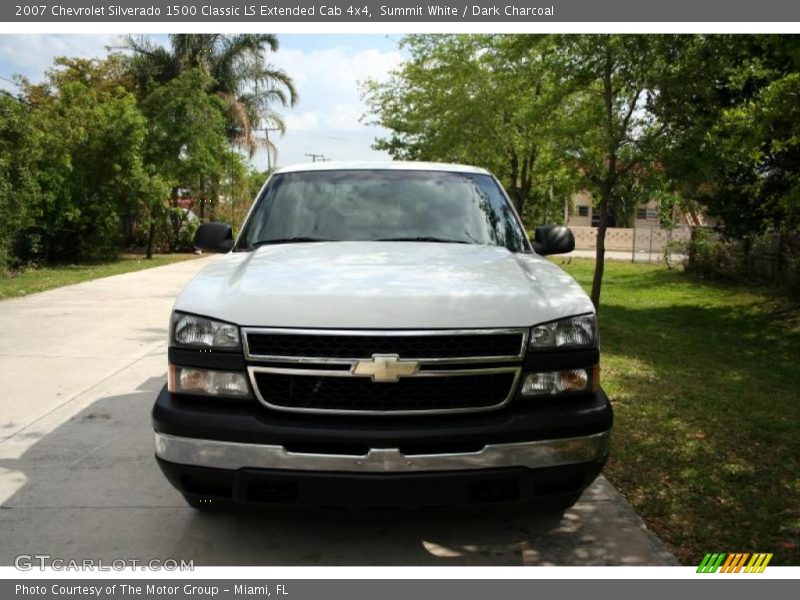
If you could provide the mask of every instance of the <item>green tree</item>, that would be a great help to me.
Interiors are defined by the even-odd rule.
[[[208,216],[214,219],[222,185],[222,181],[234,166],[238,170],[243,157],[229,147],[226,135],[225,108],[223,100],[217,95],[207,93],[214,80],[200,69],[190,69],[179,75],[168,83],[155,88],[140,105],[148,120],[144,159],[171,188],[166,210],[169,222],[168,242],[171,249],[179,248],[181,230],[186,224],[187,213],[179,206],[179,196],[182,189],[188,190],[199,205],[201,218]],[[155,209],[152,214],[158,216],[159,212]]]
[[[490,168],[501,179],[518,211],[531,219],[563,215],[563,200],[572,190],[571,171],[560,164],[552,142],[559,127],[557,107],[567,92],[559,72],[547,67],[557,51],[546,37],[529,38],[533,42],[523,46],[514,37],[495,35],[411,35],[401,42],[411,56],[386,82],[367,81],[363,88],[371,122],[391,130],[387,138],[377,140],[375,147],[387,151],[397,159],[470,163]]]
[[[275,170],[274,168],[262,170],[260,170],[251,165],[250,165],[247,172],[247,187],[242,192],[251,200],[255,199],[262,187]]]
[[[39,193],[38,168],[41,159],[40,136],[35,126],[35,120],[32,114],[32,108],[23,99],[0,95],[0,272],[13,264],[15,258],[14,245],[19,242],[19,232],[30,226],[34,218],[33,210]]]
[[[566,160],[572,160],[580,175],[581,187],[590,191],[595,199],[599,215],[595,265],[591,293],[592,303],[599,309],[605,260],[605,237],[610,215],[614,211],[624,214],[637,204],[661,189],[663,177],[659,176],[661,149],[665,140],[665,128],[655,117],[650,106],[658,91],[656,86],[662,63],[656,37],[645,35],[581,35],[558,38],[560,62],[559,66],[571,81],[571,88],[575,90],[562,107],[565,119],[573,128],[573,132],[562,131],[561,145]]]
[[[724,157],[740,165],[747,165],[756,175],[745,189],[750,195],[757,214],[742,227],[743,233],[757,231],[770,227],[791,231],[800,231],[800,72],[792,72],[778,78],[764,87],[753,100],[742,105],[725,111],[720,129],[725,132]]]
[[[126,37],[125,47],[132,52],[127,64],[140,98],[145,98],[158,87],[168,84],[186,71],[197,70],[210,77],[207,91],[221,98],[226,120],[226,134],[231,143],[246,150],[251,156],[260,147],[275,155],[276,149],[268,137],[256,135],[261,128],[278,129],[282,134],[285,130],[285,122],[276,108],[294,105],[298,97],[292,78],[285,72],[266,61],[267,53],[277,51],[279,46],[277,38],[274,34],[175,34],[170,36],[171,48],[166,48],[145,37]]]
[[[800,133],[798,102],[798,74],[800,70],[800,39],[796,36],[756,35],[750,36],[715,35],[711,36],[665,36],[660,42],[666,68],[659,84],[660,93],[652,106],[667,129],[670,142],[664,154],[664,165],[675,189],[684,197],[706,208],[711,214],[722,217],[726,234],[732,237],[747,237],[770,228],[791,230],[799,227],[797,182],[800,175],[800,153],[796,142]]]
[[[136,211],[143,228],[147,231],[146,244],[146,259],[152,259],[159,229],[163,230],[169,223],[168,219],[171,214],[171,207],[168,201],[171,191],[170,182],[158,173],[154,173],[151,167],[140,181],[140,187],[138,196],[140,201]]]
[[[42,155],[38,173],[40,192],[32,206],[35,222],[25,233],[24,255],[52,262],[107,259],[116,255],[120,241],[120,216],[136,206],[143,176],[142,150],[146,131],[146,120],[138,110],[135,97],[125,88],[122,68],[118,59],[92,60],[62,58],[56,60],[56,67],[48,72],[43,83],[36,85],[24,82],[25,95],[31,107],[39,135]]]
[[[564,201],[576,188],[590,191],[595,199],[600,217],[597,246],[597,258],[591,296],[595,306],[599,306],[605,255],[605,236],[611,212],[630,215],[637,204],[662,187],[664,179],[659,173],[658,158],[665,131],[650,109],[661,61],[653,36],[563,36],[423,35],[404,38],[410,57],[386,83],[368,82],[364,93],[375,123],[390,129],[391,135],[375,144],[397,158],[471,162],[491,168],[501,178],[519,212],[531,218],[561,214]],[[529,204],[541,210],[529,211]]]

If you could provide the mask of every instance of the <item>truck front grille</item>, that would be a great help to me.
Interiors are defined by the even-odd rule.
[[[504,403],[515,380],[515,373],[506,373],[445,377],[414,377],[402,378],[396,383],[374,383],[369,378],[284,375],[280,374],[258,372],[254,375],[256,383],[266,402],[275,407],[287,409],[317,411],[388,413],[427,411],[451,411],[492,407]]]
[[[272,332],[247,332],[248,351],[250,355],[274,358],[329,358],[350,359],[369,358],[374,354],[397,354],[402,357],[418,359],[493,358],[502,357],[513,358],[521,356],[524,335],[522,331],[495,333],[463,333],[459,334],[431,332],[390,332],[378,334],[367,333],[359,335],[332,333],[291,334]]]
[[[259,400],[271,409],[298,412],[357,414],[398,414],[471,412],[499,408],[509,402],[515,392],[527,341],[527,329],[399,331],[346,331],[243,328],[243,335],[246,358],[253,388]]]

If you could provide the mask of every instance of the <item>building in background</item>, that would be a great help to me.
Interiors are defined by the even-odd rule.
[[[673,217],[676,226],[670,228],[662,227],[660,220],[660,204],[656,198],[637,207],[630,227],[618,226],[616,215],[610,214],[605,240],[606,249],[610,251],[623,252],[630,252],[632,256],[645,255],[657,261],[666,249],[672,246],[674,242],[688,242],[691,238],[693,227],[716,227],[719,219],[705,215],[702,211],[688,211],[677,209]],[[599,215],[594,208],[592,195],[587,192],[580,192],[571,197],[572,206],[565,206],[566,224],[572,229],[576,242],[576,250],[593,250],[596,246]]]
[[[594,211],[592,195],[588,192],[579,192],[572,197],[572,210],[567,210],[566,224],[570,227],[597,227],[599,223],[599,214]],[[659,215],[660,211],[660,205],[658,199],[654,199],[637,207],[634,222],[630,228],[651,227],[660,227]],[[718,218],[710,217],[701,211],[685,211],[677,208],[674,216],[677,226],[696,227],[715,227],[718,223]],[[609,228],[618,227],[615,215],[610,215]]]

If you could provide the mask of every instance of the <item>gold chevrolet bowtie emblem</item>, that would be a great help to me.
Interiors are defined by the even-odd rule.
[[[394,354],[373,354],[372,359],[359,361],[352,367],[352,374],[358,376],[370,376],[374,382],[397,382],[400,376],[409,376],[415,374],[418,369],[419,363],[415,361],[401,361],[398,355]]]

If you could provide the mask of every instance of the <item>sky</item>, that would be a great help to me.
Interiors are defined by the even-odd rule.
[[[358,83],[368,78],[385,79],[389,71],[401,63],[403,56],[398,47],[399,35],[338,35],[296,34],[279,36],[280,49],[269,57],[271,63],[287,71],[293,77],[300,99],[294,108],[281,109],[287,124],[287,135],[276,140],[279,166],[311,161],[307,154],[322,154],[330,160],[385,160],[389,155],[370,149],[374,139],[384,133],[380,128],[367,126],[359,121],[365,110]],[[9,80],[20,74],[34,81],[40,81],[55,57],[64,55],[88,58],[103,57],[108,53],[106,46],[120,46],[119,36],[109,35],[81,35],[28,34],[24,35],[0,35],[0,88],[13,93],[19,90]],[[252,160],[259,169],[267,166],[266,153],[260,152]],[[166,43],[166,36],[152,36],[158,41]]]

